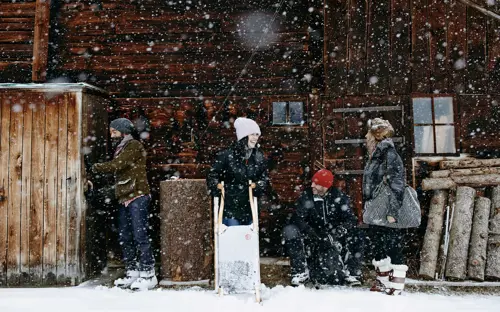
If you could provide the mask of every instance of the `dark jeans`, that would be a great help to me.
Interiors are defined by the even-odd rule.
[[[348,234],[338,238],[342,248],[340,252],[333,247],[325,248],[300,231],[298,227],[294,225],[287,225],[283,231],[287,253],[289,255],[291,264],[291,274],[304,273],[308,267],[312,279],[315,276],[317,280],[323,281],[327,280],[329,284],[340,284],[344,276],[344,268],[348,270],[351,275],[361,276],[361,267],[363,259],[364,249],[361,231],[357,228],[349,230]]]
[[[119,238],[123,254],[123,259],[127,270],[137,270],[146,271],[154,269],[154,260],[148,234],[148,208],[151,200],[150,196],[142,196],[131,202],[127,207],[120,205],[118,218],[119,224]]]
[[[374,257],[377,262],[390,256],[392,264],[404,264],[405,261],[403,253],[404,237],[404,233],[402,229],[391,228],[379,226],[375,226],[369,225],[373,230],[371,235],[372,239],[371,243],[373,247],[373,251]]]

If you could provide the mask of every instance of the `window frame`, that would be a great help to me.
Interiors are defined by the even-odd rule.
[[[457,98],[455,94],[436,94],[416,93],[412,93],[410,99],[410,115],[412,119],[411,135],[413,144],[413,154],[417,156],[458,156],[460,153],[460,127]],[[453,126],[454,130],[455,152],[451,153],[437,153],[436,129],[436,125],[441,126]],[[432,126],[433,132],[433,153],[419,153],[416,151],[415,128],[417,126]],[[453,123],[436,123],[435,114],[435,98],[452,98],[453,118]],[[429,98],[431,101],[431,111],[432,123],[416,123],[414,117],[414,98]]]
[[[302,97],[273,97],[269,99],[269,103],[268,105],[269,109],[268,114],[269,112],[269,126],[274,127],[306,127],[308,123],[308,104],[307,100]],[[286,102],[286,117],[287,123],[279,123],[275,124],[273,119],[274,105],[277,102]],[[302,103],[302,123],[292,123],[288,122],[290,119],[290,108],[289,104],[292,102],[298,102]]]

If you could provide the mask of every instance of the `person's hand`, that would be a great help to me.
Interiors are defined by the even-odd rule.
[[[387,221],[390,223],[395,223],[396,221],[396,219],[395,218],[391,216],[387,216]]]

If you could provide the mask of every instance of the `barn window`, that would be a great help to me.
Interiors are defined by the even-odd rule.
[[[412,101],[414,124],[414,133],[415,153],[420,154],[456,154],[457,150],[456,136],[455,129],[456,123],[454,102],[454,98],[450,96],[420,96],[413,97]]]
[[[302,125],[304,122],[304,111],[303,102],[291,101],[286,102],[285,100],[281,102],[273,102],[272,105],[273,121],[273,125]]]

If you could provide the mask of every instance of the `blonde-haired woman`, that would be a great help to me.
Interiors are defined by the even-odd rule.
[[[368,121],[368,131],[366,135],[369,160],[365,166],[363,180],[363,198],[365,202],[373,198],[376,187],[381,183],[387,183],[391,191],[386,224],[398,222],[398,215],[402,204],[405,184],[404,179],[404,166],[391,138],[395,132],[392,126],[387,120],[376,118]],[[391,295],[400,294],[404,288],[404,283],[408,267],[404,264],[403,247],[403,230],[386,226],[370,225],[373,230],[374,259],[372,261],[377,273],[377,278],[370,290],[381,292]]]

